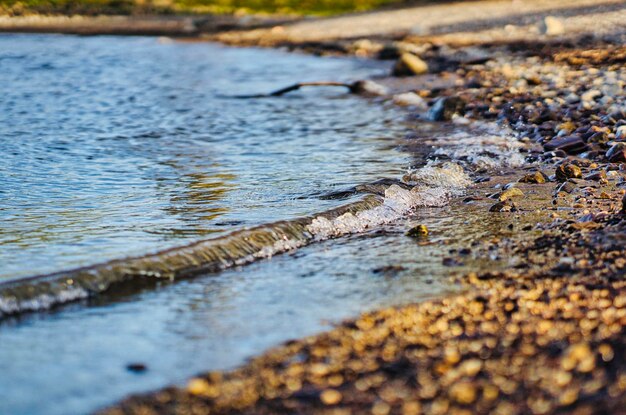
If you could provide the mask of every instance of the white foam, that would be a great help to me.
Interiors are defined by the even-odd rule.
[[[386,189],[383,204],[379,206],[354,214],[346,213],[334,219],[330,219],[320,216],[316,217],[306,229],[318,240],[326,239],[352,233],[358,233],[396,220],[407,214],[413,209],[419,207],[437,207],[446,205],[452,197],[461,194],[472,183],[469,177],[458,164],[446,163],[440,166],[436,166],[432,163],[412,173],[412,182],[416,184],[411,190],[405,189],[397,185],[393,185]]]
[[[482,168],[491,170],[503,167],[518,167],[525,164],[525,159],[520,150],[527,145],[514,137],[511,131],[488,124],[475,124],[474,127],[479,127],[478,131],[460,131],[449,135],[426,141],[425,144],[438,148],[432,154],[436,156],[444,156],[467,163],[475,168]]]

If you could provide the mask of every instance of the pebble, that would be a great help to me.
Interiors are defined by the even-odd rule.
[[[530,183],[541,184],[546,182],[546,178],[544,176],[541,172],[536,172],[534,173],[528,174],[519,179],[519,182],[524,183]]]
[[[561,193],[559,192],[572,193],[576,188],[576,184],[570,181],[567,181],[557,186],[555,193],[556,194]]]
[[[560,150],[565,152],[568,154],[578,154],[583,152],[587,150],[588,146],[583,140],[581,136],[577,135],[569,135],[555,138],[548,142],[543,145],[545,151],[553,151]]]
[[[413,92],[407,92],[409,93],[404,93],[393,96],[393,101],[396,105],[407,106],[412,106],[424,110],[428,108],[427,102],[422,97],[417,94]]]
[[[465,107],[465,102],[461,98],[452,96],[454,97],[442,97],[437,99],[429,111],[427,117],[431,121],[447,121],[452,119],[454,115],[462,112]]]
[[[606,153],[606,158],[612,163],[621,163],[626,162],[626,143],[619,142],[614,144]]]
[[[427,73],[429,68],[427,63],[423,60],[417,56],[413,54],[405,52],[401,54],[400,58],[394,67],[393,74],[397,76],[421,75]]]
[[[498,199],[501,202],[503,202],[514,197],[519,197],[524,196],[524,193],[520,189],[515,187],[511,187],[503,191],[499,194]]]
[[[412,237],[423,237],[428,236],[429,232],[428,228],[425,225],[421,224],[410,229],[406,234],[407,236]]]
[[[582,178],[582,172],[580,168],[576,165],[572,163],[564,164],[557,167],[555,174],[557,180],[562,182],[567,180],[571,178]]]
[[[505,201],[499,202],[491,206],[489,210],[491,212],[511,212],[516,210],[515,205],[508,202],[510,201],[506,200]]]
[[[341,393],[336,390],[330,389],[328,389],[323,391],[320,395],[320,400],[326,405],[335,405],[341,402],[342,397]]]
[[[586,180],[597,181],[604,183],[608,183],[607,175],[605,171],[601,170],[599,171],[590,173],[584,176],[585,181]]]

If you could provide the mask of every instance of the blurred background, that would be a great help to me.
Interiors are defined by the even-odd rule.
[[[329,15],[357,11],[365,11],[385,7],[394,7],[408,4],[431,3],[438,2],[431,0],[0,0],[0,14],[19,15],[36,13],[49,14],[82,14],[86,15],[109,14],[173,14],[234,13],[267,13],[301,15],[305,14],[318,15]]]

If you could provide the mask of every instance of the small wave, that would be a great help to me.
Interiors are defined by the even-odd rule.
[[[526,143],[515,138],[514,133],[510,130],[492,123],[472,122],[470,128],[463,128],[451,133],[430,138],[420,141],[425,145],[436,149],[431,153],[431,157],[435,157],[443,159],[451,159],[463,163],[473,169],[480,169],[493,170],[505,167],[515,168],[525,164],[525,157],[519,150],[528,147]]]
[[[412,174],[410,185],[393,184],[387,187],[383,196],[369,195],[360,201],[310,217],[273,223],[235,232],[222,237],[211,239],[145,256],[113,261],[89,267],[2,283],[0,287],[0,318],[11,314],[46,309],[56,305],[85,298],[110,290],[117,284],[126,282],[139,283],[156,279],[178,279],[202,273],[215,272],[237,265],[241,265],[307,245],[313,242],[348,234],[361,232],[397,220],[416,207],[431,207],[447,205],[450,198],[461,193],[472,182],[460,166],[453,163],[437,165],[431,163]]]
[[[329,218],[322,216],[317,216],[307,228],[318,240],[341,236],[346,234],[362,232],[371,228],[395,221],[416,207],[434,207],[445,206],[452,197],[460,195],[472,182],[470,178],[460,165],[449,162],[437,166],[432,162],[405,177],[413,187],[409,190],[396,184],[391,185],[385,190],[383,202],[380,206],[355,213],[349,212],[335,218]]]

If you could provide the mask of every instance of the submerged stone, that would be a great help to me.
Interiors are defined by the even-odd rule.
[[[429,233],[428,228],[424,225],[417,225],[409,230],[406,234],[407,236],[412,237],[424,237],[428,235]]]

